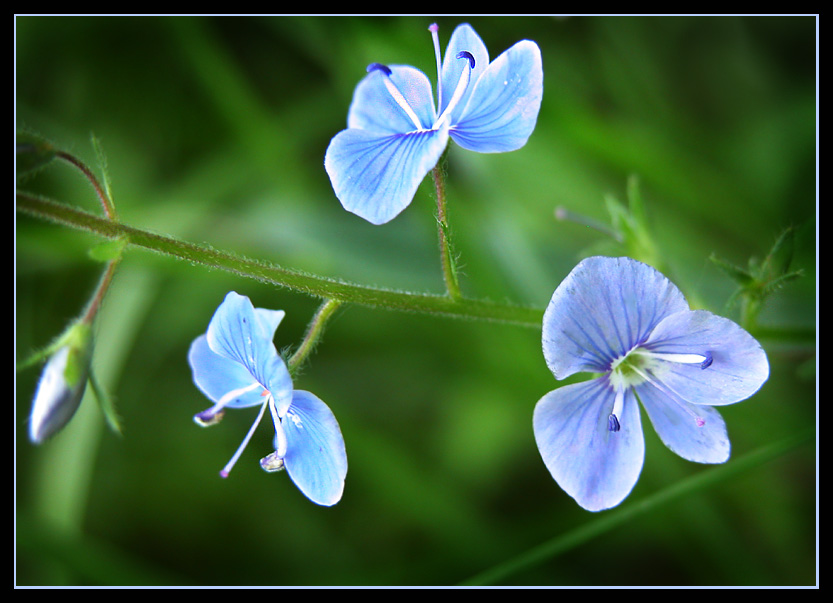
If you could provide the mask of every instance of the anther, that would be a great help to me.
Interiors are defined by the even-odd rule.
[[[265,471],[271,473],[280,471],[284,469],[285,465],[282,457],[278,456],[277,450],[264,457],[260,461],[261,468]]]
[[[196,424],[202,427],[206,427],[214,425],[220,422],[224,415],[224,411],[222,408],[217,411],[216,406],[196,414],[193,418]]]
[[[614,403],[612,411],[608,418],[608,429],[612,432],[618,432],[621,427],[618,416],[622,416],[624,403],[624,389],[617,389],[614,399]]]
[[[470,52],[466,51],[460,51],[456,56],[457,59],[466,58],[469,60],[471,70],[475,68],[475,60],[473,56]]]
[[[386,76],[390,76],[392,72],[389,67],[383,64],[379,63],[372,63],[366,68],[367,74],[377,70],[383,72]]]

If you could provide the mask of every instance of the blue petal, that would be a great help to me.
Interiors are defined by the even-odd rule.
[[[495,59],[474,83],[471,95],[466,104],[461,103],[462,111],[454,110],[450,135],[463,148],[484,153],[504,152],[518,149],[525,145],[535,127],[543,96],[543,74],[540,48],[533,42],[525,40],[516,44]]]
[[[274,310],[259,308],[255,308],[255,313],[261,323],[262,327],[270,340],[274,339],[275,332],[286,313],[282,310]]]
[[[545,360],[558,380],[580,371],[603,372],[608,370],[610,362],[646,339],[656,325],[665,317],[689,308],[682,294],[667,278],[651,267],[629,258],[592,257],[581,261],[556,289],[544,314],[542,339]]]
[[[451,123],[455,124],[472,93],[474,83],[486,69],[489,64],[489,56],[487,48],[480,37],[469,24],[461,24],[455,30],[450,39],[445,53],[440,77],[441,83],[441,97],[439,113],[444,111],[456,88],[464,68],[468,68],[465,61],[456,57],[462,51],[469,52],[474,59],[475,65],[472,71],[469,85],[463,96],[451,113]]]
[[[208,345],[206,335],[201,335],[193,341],[188,354],[189,362],[192,369],[194,383],[209,399],[216,403],[228,393],[237,390],[241,391],[240,395],[223,406],[239,408],[262,404],[264,400],[262,396],[264,389],[261,387],[249,388],[254,384],[258,383],[244,365],[213,352]]]
[[[342,131],[332,139],[325,156],[325,165],[335,193],[344,208],[374,224],[383,224],[394,218],[410,204],[420,184],[430,170],[435,166],[447,144],[448,138],[447,126],[443,125],[440,130],[430,130],[400,134],[380,134],[366,130],[350,129]]]
[[[212,351],[243,366],[254,378],[270,392],[275,399],[278,409],[285,409],[291,398],[292,385],[288,370],[276,350],[272,341],[271,324],[276,321],[267,319],[263,313],[257,314],[249,298],[230,291],[215,313],[207,330],[207,343]]]
[[[701,369],[699,365],[689,365],[672,362],[662,362],[663,371],[658,377],[667,386],[689,402],[696,404],[723,405],[735,403],[752,396],[769,377],[769,367],[766,353],[752,336],[731,320],[701,310],[684,312],[667,317],[656,326],[643,347],[656,352],[710,354],[713,360],[707,369]]]
[[[534,434],[543,461],[558,485],[588,511],[598,511],[616,506],[629,494],[638,479],[644,461],[644,440],[637,403],[630,389],[626,393],[620,422],[621,430],[614,432],[608,430],[608,418],[613,408],[614,394],[605,377],[565,386],[545,395],[536,406],[533,419]]]
[[[638,387],[638,395],[657,433],[668,448],[683,458],[694,462],[705,463],[722,463],[728,460],[731,448],[725,424],[718,411],[708,406],[700,406],[687,403],[668,390],[663,391],[648,382]]]
[[[327,405],[311,393],[304,391],[294,390],[291,404],[281,423],[287,439],[287,452],[284,461],[289,476],[304,495],[317,504],[328,506],[336,504],[342,497],[347,469],[347,460],[343,437],[334,415]]]
[[[415,126],[404,110],[392,97],[385,84],[386,76],[398,88],[421,122],[422,129],[431,129],[436,116],[430,81],[421,71],[409,66],[392,65],[390,77],[378,71],[374,71],[365,76],[356,87],[348,115],[348,129],[357,129],[366,130],[380,134],[401,134],[415,130]]]

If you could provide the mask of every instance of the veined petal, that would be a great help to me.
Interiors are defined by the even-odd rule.
[[[451,36],[444,57],[440,76],[442,95],[438,114],[442,113],[448,105],[460,79],[462,71],[468,68],[463,60],[456,58],[461,51],[469,52],[474,59],[475,65],[471,72],[470,84],[451,114],[451,123],[455,124],[472,93],[474,83],[486,69],[489,64],[489,55],[486,45],[472,27],[465,23],[457,26]]]
[[[287,407],[291,397],[292,385],[288,370],[276,350],[272,341],[273,332],[269,329],[274,321],[275,316],[270,320],[263,314],[257,314],[248,297],[230,291],[215,313],[209,325],[206,335],[208,345],[215,353],[244,366],[252,376],[272,394],[279,409]]]
[[[593,380],[565,386],[546,394],[536,405],[533,420],[535,439],[545,464],[559,486],[588,511],[598,511],[616,506],[630,493],[640,474],[644,458],[644,441],[637,402],[631,390],[626,391],[619,423],[619,431],[609,431],[609,417],[614,405],[614,392],[605,378],[598,378]]]
[[[273,310],[261,308],[255,308],[255,313],[259,320],[269,339],[273,340],[277,328],[284,317],[286,313],[282,310]]]
[[[659,389],[650,383],[645,383],[638,387],[637,393],[659,437],[668,448],[680,456],[690,461],[702,463],[722,463],[728,460],[731,448],[724,420],[716,409],[706,406],[689,404],[670,392]]]
[[[339,426],[332,412],[325,403],[311,393],[295,389],[291,405],[281,422],[287,441],[287,452],[284,461],[289,476],[302,493],[315,503],[326,506],[334,505],[341,499],[347,470],[347,460],[344,442]]]
[[[712,362],[705,370],[698,365],[684,364],[672,362],[662,362],[656,376],[662,383],[687,401],[695,404],[722,405],[736,403],[753,395],[769,377],[769,367],[766,354],[757,341],[748,333],[733,321],[702,310],[676,313],[658,323],[643,347],[653,352],[664,353],[694,353],[711,356]]]
[[[264,390],[262,386],[253,387],[257,382],[253,376],[244,365],[212,351],[208,345],[206,335],[201,335],[193,341],[188,354],[189,363],[192,369],[194,383],[209,399],[216,403],[232,391],[240,392],[236,397],[228,401],[224,406],[235,408],[239,408],[263,404],[264,400],[262,394]]]
[[[581,261],[556,289],[544,314],[542,340],[545,360],[558,380],[580,371],[605,372],[612,361],[646,339],[656,325],[666,316],[688,309],[688,305],[679,289],[660,273],[646,264],[627,258],[592,257]]]
[[[533,42],[524,40],[517,43],[494,60],[474,83],[468,100],[460,103],[461,109],[453,110],[450,134],[454,141],[464,148],[484,153],[513,151],[524,146],[535,127],[543,96],[543,74],[540,48]]]
[[[359,129],[382,134],[401,134],[415,130],[415,126],[401,106],[394,100],[385,83],[385,78],[389,78],[416,114],[424,129],[431,128],[436,115],[431,85],[424,73],[410,66],[392,65],[388,76],[379,71],[374,71],[366,75],[357,85],[348,114],[348,129]]]
[[[428,172],[435,166],[447,144],[448,138],[447,126],[443,124],[440,129],[397,134],[380,134],[366,130],[350,129],[342,131],[332,139],[325,156],[325,166],[336,195],[344,208],[374,224],[382,224],[391,220],[410,204],[417,189]]]

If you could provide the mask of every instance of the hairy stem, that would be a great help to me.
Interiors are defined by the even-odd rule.
[[[543,313],[543,309],[496,303],[484,300],[452,297],[445,295],[406,292],[363,286],[254,260],[211,248],[181,241],[116,222],[49,199],[17,192],[17,209],[28,214],[111,239],[125,237],[129,245],[142,248],[194,263],[231,272],[246,277],[281,286],[316,297],[373,307],[460,318],[508,323],[540,329]]]
[[[463,299],[459,283],[456,262],[450,238],[450,230],[448,222],[445,190],[444,167],[447,150],[446,150],[432,171],[432,175],[437,197],[437,211],[438,233],[442,270],[447,292],[452,299]]]

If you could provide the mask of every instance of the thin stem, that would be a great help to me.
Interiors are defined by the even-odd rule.
[[[92,185],[102,205],[106,216],[112,220],[116,219],[115,207],[106,192],[90,169],[81,161],[72,155],[63,151],[58,151],[55,156],[71,164],[80,170]]]
[[[193,263],[227,271],[264,282],[289,288],[312,296],[372,307],[468,319],[498,322],[540,328],[543,315],[543,309],[525,307],[467,298],[452,299],[447,295],[412,293],[364,286],[286,268],[166,237],[106,219],[64,204],[25,193],[17,192],[17,209],[31,215],[114,239],[125,238],[129,245],[140,247]]]
[[[444,167],[447,149],[431,172],[434,181],[437,198],[437,216],[439,245],[444,279],[448,295],[453,299],[457,300],[462,299],[462,295],[459,284],[456,264],[450,239],[450,229],[448,224],[445,188]]]
[[[106,269],[100,280],[96,290],[88,305],[84,315],[81,320],[89,324],[93,321],[99,309],[113,278],[118,264],[121,258],[121,253],[118,258],[108,261]]]
[[[294,375],[307,358],[320,340],[322,334],[328,321],[342,304],[340,300],[326,299],[321,305],[309,324],[303,340],[300,346],[288,361],[288,367],[291,374]]]

